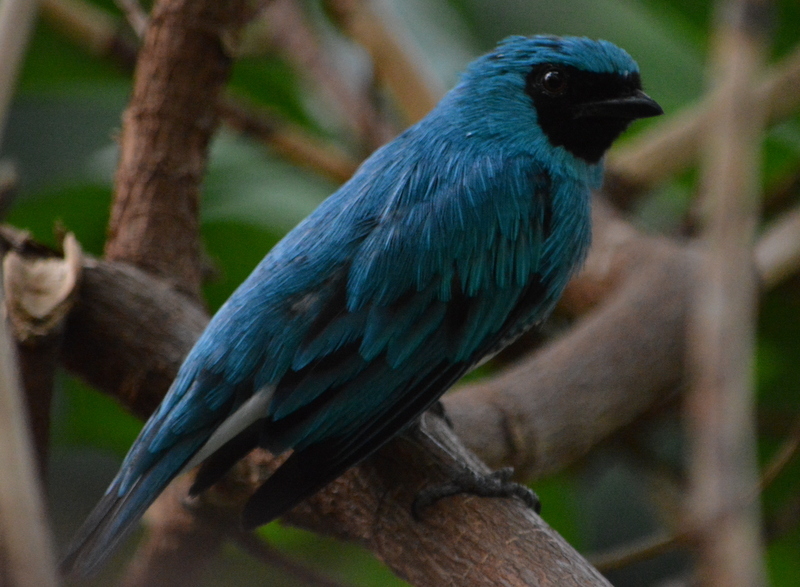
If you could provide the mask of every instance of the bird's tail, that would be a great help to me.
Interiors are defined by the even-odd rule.
[[[76,534],[69,546],[60,567],[62,574],[66,575],[85,576],[89,575],[100,566],[135,528],[136,523],[175,476],[179,474],[185,464],[197,450],[203,441],[181,442],[168,451],[147,470],[131,483],[124,482],[127,469],[124,465],[111,484],[105,494]]]

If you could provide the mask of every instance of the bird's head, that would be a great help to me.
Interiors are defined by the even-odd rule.
[[[512,36],[500,43],[496,49],[472,63],[456,90],[456,99],[473,101],[470,109],[477,119],[484,119],[488,125],[522,136],[531,130],[525,126],[536,123],[551,146],[562,147],[571,154],[591,164],[597,163],[612,143],[633,120],[663,114],[661,107],[642,91],[638,67],[635,61],[623,50],[608,42],[575,37],[536,36],[532,37]]]

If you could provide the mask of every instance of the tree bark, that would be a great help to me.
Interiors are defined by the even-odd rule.
[[[198,217],[200,188],[208,157],[208,144],[218,124],[217,102],[230,73],[231,59],[222,40],[234,38],[245,19],[247,2],[243,0],[200,2],[193,0],[162,0],[154,8],[136,68],[133,96],[123,119],[115,198],[112,208],[105,253],[106,259],[128,262],[172,282],[176,288],[199,301],[202,272]]]

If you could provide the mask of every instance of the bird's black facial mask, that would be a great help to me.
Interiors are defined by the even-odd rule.
[[[541,64],[532,69],[526,79],[526,91],[532,99],[536,108],[539,124],[553,146],[562,146],[574,155],[590,163],[597,163],[608,148],[634,119],[663,114],[662,108],[642,91],[639,73],[625,75],[584,71],[572,66]]]

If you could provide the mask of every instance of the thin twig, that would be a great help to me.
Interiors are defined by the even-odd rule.
[[[0,142],[3,137],[7,113],[13,94],[19,69],[36,19],[38,0],[4,0],[0,5]]]
[[[305,15],[301,3],[291,0],[272,0],[261,16],[267,23],[273,45],[293,65],[295,70],[307,79],[311,80],[317,89],[322,93],[326,103],[333,104],[346,123],[347,127],[367,153],[372,151],[392,138],[398,132],[384,118],[375,106],[371,97],[364,89],[354,90],[345,83],[346,76],[342,75],[320,36]]]
[[[141,5],[138,0],[115,0],[115,4],[122,10],[135,34],[141,39],[144,35],[147,26],[149,21],[149,17]]]
[[[413,123],[424,117],[436,104],[443,93],[440,88],[435,88],[429,77],[420,68],[420,63],[424,63],[424,59],[415,59],[415,49],[408,40],[407,36],[400,32],[397,23],[389,21],[377,12],[372,2],[365,0],[325,0],[325,5],[336,21],[348,35],[365,48],[372,58],[378,80],[392,92],[408,122]]]
[[[661,533],[646,537],[613,549],[603,553],[588,557],[590,562],[599,570],[604,573],[626,567],[638,562],[650,559],[670,551],[686,542],[688,536],[684,534],[666,534]]]
[[[284,120],[266,110],[246,105],[228,94],[220,100],[220,117],[228,126],[268,146],[294,164],[313,171],[338,183],[342,183],[351,177],[359,162],[331,143],[320,140],[303,129]]]
[[[652,558],[686,544],[692,544],[692,535],[690,531],[669,533],[660,533],[632,542],[611,550],[588,557],[589,561],[602,572],[606,572],[628,566],[635,563]],[[762,493],[785,471],[787,466],[800,452],[800,419],[792,428],[789,436],[763,469],[758,483],[751,488],[748,501],[741,506],[747,507],[758,501]]]
[[[704,586],[751,587],[765,583],[760,536],[760,518],[757,504],[743,507],[756,480],[754,404],[752,373],[757,287],[751,253],[759,214],[759,161],[763,129],[766,122],[766,106],[751,93],[752,82],[763,67],[767,30],[752,21],[753,15],[769,12],[767,0],[733,0],[719,3],[720,19],[713,45],[717,102],[707,121],[701,183],[705,225],[703,239],[709,251],[704,260],[703,278],[699,281],[689,326],[688,364],[690,388],[686,398],[687,427],[691,441],[690,462],[690,523],[697,547],[699,572]]]
[[[766,230],[757,243],[754,250],[755,261],[760,270],[760,277],[765,287],[772,287],[797,272],[800,267],[800,205],[780,216]]]

